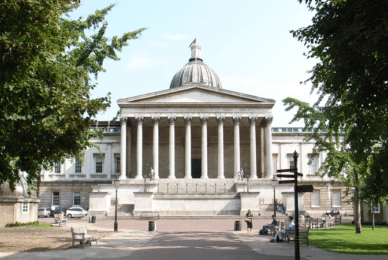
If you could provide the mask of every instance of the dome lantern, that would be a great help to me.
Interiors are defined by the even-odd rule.
[[[172,80],[170,85],[170,89],[173,88],[186,86],[193,85],[198,85],[216,88],[221,89],[222,87],[220,79],[214,71],[204,63],[201,57],[201,47],[197,44],[195,39],[191,45],[191,57],[186,65],[175,74]]]

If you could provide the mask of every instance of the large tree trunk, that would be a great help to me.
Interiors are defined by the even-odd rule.
[[[359,193],[359,182],[358,173],[356,172],[354,173],[355,181],[355,187],[354,196],[355,210],[354,215],[356,234],[362,234],[361,217],[361,211]]]

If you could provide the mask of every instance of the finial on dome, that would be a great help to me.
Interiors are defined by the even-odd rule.
[[[200,60],[202,61],[201,55],[200,54],[201,48],[198,44],[197,46],[196,38],[195,38],[192,43],[191,43],[189,47],[191,47],[191,59],[188,61],[196,60]]]

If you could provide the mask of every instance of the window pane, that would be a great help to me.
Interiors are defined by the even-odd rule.
[[[318,158],[319,157],[315,156],[311,158],[312,160],[310,166],[310,172],[313,174],[317,172],[318,168],[317,165],[318,167]]]
[[[102,173],[103,166],[102,157],[96,157],[96,173]]]
[[[54,169],[55,174],[56,173],[60,173],[60,164],[58,161],[56,164],[55,162]]]
[[[291,155],[289,158],[290,169],[294,169],[295,167],[294,159]]]
[[[59,205],[59,192],[53,192],[53,205]]]
[[[277,155],[273,155],[272,160],[272,162],[273,166],[272,164],[273,170],[273,172],[276,173],[277,169]]]
[[[22,213],[28,213],[29,208],[29,204],[27,202],[23,202],[22,205]]]
[[[379,203],[375,204],[371,203],[371,213],[380,213],[380,205]]]
[[[313,193],[312,191],[312,206],[319,206],[319,193],[318,191],[314,191]]]
[[[341,206],[340,199],[340,193],[339,191],[335,191],[334,193],[333,191],[333,206]]]
[[[116,157],[115,160],[116,158],[116,163],[115,161],[116,167],[116,173],[120,173],[120,157]]]
[[[77,173],[81,173],[81,162],[79,158],[76,158],[75,161],[75,172]]]
[[[73,201],[74,205],[80,205],[80,192],[74,192],[74,203]]]

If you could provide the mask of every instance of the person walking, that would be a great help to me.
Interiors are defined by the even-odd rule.
[[[247,232],[248,236],[250,234],[252,234],[252,229],[253,225],[252,221],[253,219],[253,215],[250,209],[249,209],[246,215],[246,219],[245,221],[247,224]]]

